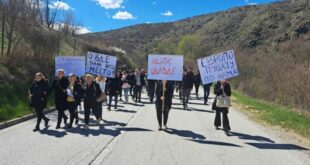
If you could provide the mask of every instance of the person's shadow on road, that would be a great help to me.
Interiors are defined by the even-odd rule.
[[[167,133],[176,135],[187,138],[198,139],[206,139],[206,137],[200,134],[196,133],[192,131],[186,130],[179,130],[171,128],[168,129],[164,131],[167,132]]]

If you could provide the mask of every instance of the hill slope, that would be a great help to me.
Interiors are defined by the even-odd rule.
[[[261,98],[270,101],[296,107],[309,115],[310,103],[310,89],[305,87],[305,85],[309,87],[310,57],[310,4],[309,0],[291,0],[258,6],[248,6],[236,8],[221,12],[198,16],[170,23],[148,24],[137,25],[106,32],[89,34],[80,36],[84,40],[106,47],[117,47],[125,51],[127,57],[138,66],[146,66],[146,55],[150,53],[174,53],[186,55],[186,65],[195,66],[195,59],[204,56],[230,49],[234,49],[237,55],[239,68],[241,74],[238,78],[234,79],[235,86],[247,94],[257,98]]]

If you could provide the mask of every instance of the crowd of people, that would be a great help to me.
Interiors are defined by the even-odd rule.
[[[189,110],[188,104],[191,96],[191,92],[195,87],[195,96],[199,100],[199,88],[203,86],[204,95],[203,98],[204,105],[208,105],[208,100],[212,83],[208,84],[202,85],[200,73],[198,72],[194,74],[192,70],[184,67],[183,77],[182,81],[152,80],[147,78],[147,72],[143,69],[136,69],[133,71],[116,71],[114,78],[107,78],[99,75],[95,77],[90,74],[80,77],[71,72],[67,77],[64,70],[60,69],[56,71],[57,75],[50,85],[43,73],[37,73],[34,80],[29,89],[29,95],[31,99],[31,107],[34,108],[37,115],[37,122],[33,131],[39,131],[42,118],[46,127],[50,120],[45,116],[43,111],[47,106],[48,96],[54,91],[55,108],[58,110],[58,115],[56,129],[61,129],[62,119],[66,129],[72,128],[74,121],[76,125],[79,124],[79,111],[81,111],[83,105],[84,113],[84,128],[88,129],[91,111],[95,117],[98,125],[102,120],[102,115],[103,107],[107,106],[107,111],[111,111],[111,106],[117,109],[119,100],[126,104],[131,102],[142,104],[141,97],[142,91],[146,91],[150,103],[155,104],[159,130],[167,130],[167,125],[169,113],[172,106],[172,102],[174,91],[179,92],[179,98],[184,110]],[[214,84],[214,93],[216,96],[211,108],[216,111],[214,125],[217,131],[223,122],[223,128],[227,134],[230,129],[229,121],[228,117],[229,107],[218,106],[218,96],[230,96],[231,92],[230,83],[226,80],[222,80]],[[68,118],[65,112],[67,109],[70,115],[69,123],[67,124]],[[114,99],[114,105],[111,104]],[[222,123],[221,120],[221,113],[222,115]]]

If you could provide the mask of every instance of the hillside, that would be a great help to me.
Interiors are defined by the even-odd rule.
[[[80,36],[83,40],[103,46],[108,47],[116,47],[125,51],[128,58],[138,66],[146,66],[146,55],[150,53],[173,53],[186,55],[186,65],[194,66],[195,59],[201,57],[229,49],[234,49],[236,53],[241,76],[234,81],[236,88],[254,97],[298,108],[308,115],[310,107],[310,89],[305,87],[306,83],[309,88],[310,54],[310,4],[309,0],[288,0],[265,5],[255,6],[247,6],[235,8],[220,12],[189,18],[175,22],[167,23],[137,25],[107,32],[88,34]]]

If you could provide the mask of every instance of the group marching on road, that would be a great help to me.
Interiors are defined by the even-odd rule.
[[[91,111],[97,120],[98,125],[102,120],[102,115],[103,107],[107,105],[107,110],[111,111],[111,106],[117,109],[118,101],[123,101],[124,104],[128,104],[131,100],[136,103],[144,104],[141,100],[141,94],[145,89],[150,103],[155,104],[157,118],[159,126],[158,130],[164,130],[168,129],[167,125],[169,113],[173,103],[172,102],[174,91],[179,92],[179,98],[185,110],[189,109],[188,105],[191,92],[195,87],[195,95],[198,100],[199,87],[203,86],[204,92],[203,100],[205,105],[207,105],[212,83],[202,85],[200,74],[199,72],[195,73],[189,68],[184,68],[182,81],[152,80],[148,78],[146,70],[142,69],[135,69],[135,71],[120,71],[116,72],[114,78],[107,78],[99,75],[95,77],[89,73],[81,78],[72,73],[67,76],[63,69],[56,70],[57,76],[50,85],[43,73],[37,73],[34,80],[29,89],[29,96],[31,99],[31,107],[34,108],[37,115],[37,122],[33,131],[40,131],[40,123],[43,118],[45,126],[48,126],[50,120],[45,116],[43,111],[47,106],[48,96],[54,91],[55,108],[58,110],[58,116],[56,128],[60,130],[62,121],[66,126],[62,128],[68,129],[72,128],[74,121],[77,126],[79,122],[79,112],[83,105],[84,113],[85,129],[88,129]],[[221,80],[214,84],[214,93],[216,97],[212,105],[212,109],[216,111],[215,115],[214,126],[217,131],[222,123],[224,131],[229,134],[230,128],[228,116],[229,106],[221,106],[228,103],[220,103],[226,100],[224,96],[231,96],[231,88],[228,80]],[[70,116],[68,125],[68,118],[64,112],[68,109]],[[114,105],[111,104],[114,99]]]

